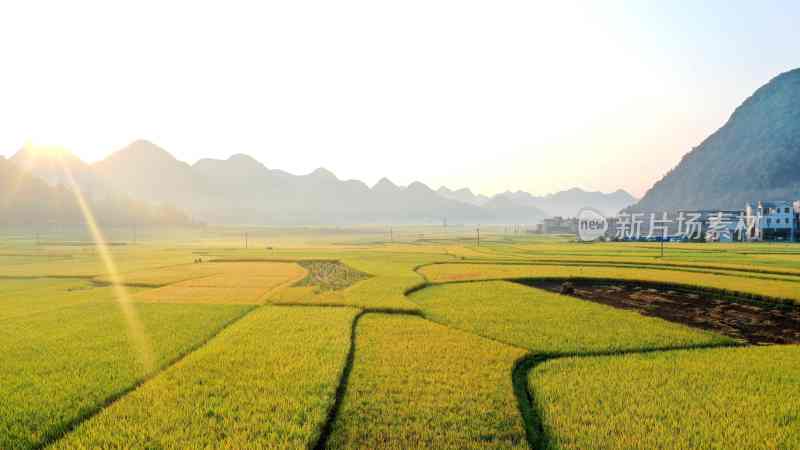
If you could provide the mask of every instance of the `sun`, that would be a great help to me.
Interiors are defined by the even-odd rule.
[[[60,161],[74,158],[73,153],[64,146],[56,145],[46,145],[35,143],[31,141],[26,141],[22,149],[24,153],[29,159],[40,160]]]

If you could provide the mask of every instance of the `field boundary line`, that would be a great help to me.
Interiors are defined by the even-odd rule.
[[[417,309],[386,308],[366,307],[355,305],[332,303],[314,303],[289,302],[285,303],[266,304],[262,306],[271,307],[309,307],[332,308],[346,308],[359,310],[363,313],[407,315],[425,318],[421,311]]]
[[[749,345],[736,343],[717,343],[715,344],[701,344],[695,345],[612,351],[564,353],[530,353],[517,361],[512,370],[512,383],[519,410],[523,418],[530,448],[535,449],[544,449],[549,447],[551,438],[544,425],[544,415],[536,401],[535,393],[529,388],[528,379],[536,368],[548,362],[568,358],[577,358],[581,359],[622,357],[628,355],[641,355],[657,353],[678,352],[685,352],[714,349],[750,347]],[[534,423],[528,423],[529,419]]]
[[[301,261],[331,262],[341,262],[341,260],[333,258],[289,258],[285,259],[275,258],[243,258],[225,259],[215,258],[205,261],[209,263],[231,263],[254,262],[267,262],[290,263],[297,263]]]
[[[350,345],[334,396],[334,400],[327,412],[325,421],[320,429],[320,431],[315,443],[308,447],[317,450],[324,450],[333,431],[333,426],[337,418],[346,394],[350,376],[353,368],[355,358],[357,325],[359,321],[366,313],[363,309],[352,320],[350,334]]]
[[[288,287],[289,287],[303,279],[309,274],[309,271],[305,268],[297,264],[303,271],[303,272],[300,276],[292,278],[278,285],[271,288],[264,294],[260,297],[261,304],[269,304],[270,297],[277,292]]]
[[[546,447],[544,436],[544,423],[539,412],[535,406],[535,402],[528,386],[528,376],[534,367],[548,360],[545,356],[529,353],[515,361],[511,371],[511,375],[513,391],[516,400],[519,413],[522,419],[529,448],[533,449]]]
[[[86,275],[38,275],[24,276],[4,275],[0,275],[0,279],[9,280],[16,280],[14,279],[22,280],[49,279],[67,279],[86,280],[91,281],[94,275],[84,276]]]
[[[109,396],[95,408],[83,414],[78,416],[64,425],[61,430],[50,434],[46,433],[41,442],[32,448],[37,450],[49,447],[77,429],[82,423],[86,422],[101,413],[108,408],[121,399],[130,394],[149,381],[160,375],[206,345],[226,329],[235,324],[247,316],[260,307],[260,305],[247,305],[243,312],[224,323],[217,329],[204,339],[188,348],[187,351],[167,361],[159,368],[139,379],[129,386]]]
[[[749,269],[738,267],[688,265],[669,263],[630,262],[621,261],[563,260],[538,259],[534,260],[488,259],[463,259],[455,261],[438,261],[420,265],[420,269],[428,266],[452,264],[467,265],[467,264],[482,265],[525,266],[572,266],[585,267],[583,266],[641,269],[666,270],[693,273],[704,273],[723,276],[795,282],[800,282],[800,272],[792,272],[764,269]],[[772,275],[788,277],[793,277],[796,279],[777,278],[758,275]]]
[[[403,310],[381,309],[369,308],[371,309],[362,309],[354,318],[351,327],[351,344],[346,359],[345,365],[340,378],[340,382],[336,389],[334,401],[327,413],[326,420],[315,443],[308,447],[315,450],[323,450],[327,448],[328,441],[333,432],[334,426],[338,418],[349,385],[349,381],[355,362],[357,331],[358,322],[365,316],[369,314],[380,314],[403,315],[414,317],[419,317],[425,319],[419,311],[412,311],[408,312]],[[316,306],[314,305],[282,305],[287,307],[306,306]],[[332,307],[342,307],[337,305]]]
[[[522,419],[529,448],[534,449],[548,448],[550,439],[544,426],[543,415],[535,399],[535,393],[529,388],[528,379],[530,375],[536,367],[549,361],[566,358],[583,358],[616,357],[630,355],[666,352],[678,352],[708,349],[748,347],[750,345],[733,342],[687,344],[675,346],[663,346],[650,348],[579,352],[542,352],[469,330],[462,329],[434,319],[426,315],[420,309],[420,314],[424,319],[453,330],[466,333],[510,347],[525,351],[525,355],[516,360],[511,369],[511,379],[513,391],[517,404],[517,408]],[[443,285],[481,282],[490,281],[504,281],[515,282],[520,279],[495,279],[493,280],[464,280],[435,283],[427,282],[408,290],[409,295],[426,288]]]
[[[525,285],[534,289],[538,288],[524,284],[525,280],[569,280],[599,282],[638,283],[665,288],[670,288],[677,291],[698,291],[706,293],[725,299],[736,297],[740,300],[765,303],[778,306],[800,306],[800,299],[796,300],[791,298],[773,297],[752,293],[711,287],[695,284],[653,281],[631,278],[592,277],[583,275],[576,276],[531,276],[509,277],[499,277],[428,282],[426,285],[414,288],[409,294],[413,293],[428,287],[452,284],[460,284],[499,281],[506,281]]]
[[[688,344],[673,346],[664,346],[636,349],[626,349],[603,351],[575,352],[543,352],[499,339],[495,337],[460,328],[437,320],[425,315],[424,311],[420,310],[418,314],[414,314],[434,323],[447,327],[454,330],[471,334],[475,336],[524,351],[532,355],[545,357],[551,359],[570,357],[599,357],[612,356],[630,353],[639,353],[665,351],[690,350],[710,348],[751,346],[748,344],[743,344],[735,342],[706,343]],[[471,283],[476,281],[434,283],[425,287],[429,287],[459,283]],[[513,282],[512,280],[491,280],[494,281],[506,281]],[[577,300],[587,301],[579,298],[578,297]],[[714,334],[719,333],[710,332]]]

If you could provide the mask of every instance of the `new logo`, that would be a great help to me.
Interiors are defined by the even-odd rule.
[[[585,242],[592,242],[606,235],[608,227],[607,220],[601,212],[592,208],[583,208],[578,212],[577,219],[578,219],[577,228],[578,240]]]

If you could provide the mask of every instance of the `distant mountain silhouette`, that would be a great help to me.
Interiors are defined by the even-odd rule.
[[[25,225],[39,227],[50,224],[83,224],[86,220],[71,189],[59,160],[74,173],[73,178],[94,185],[97,181],[89,167],[70,154],[38,154],[24,149],[9,160],[0,157],[0,225]],[[157,206],[134,200],[127,195],[111,191],[95,192],[83,190],[82,194],[94,217],[99,223],[109,225],[175,225],[186,224],[190,221],[185,214],[173,207],[165,205]],[[30,169],[34,169],[42,175],[31,175]],[[48,176],[47,182],[40,177]]]
[[[525,214],[514,211],[493,210],[443,197],[419,181],[405,187],[398,187],[385,178],[371,188],[359,180],[341,180],[324,167],[305,175],[294,175],[278,170],[270,169],[247,155],[237,154],[225,160],[203,159],[191,165],[178,160],[165,150],[148,141],[138,140],[90,166],[71,155],[65,156],[81,175],[79,183],[84,190],[128,193],[133,197],[149,202],[177,204],[191,212],[196,219],[214,223],[245,224],[337,224],[360,223],[441,223],[444,219],[451,223],[504,223],[513,218],[524,217],[530,221],[540,220],[544,214],[532,208],[524,208]],[[26,165],[31,172],[51,182],[60,181],[45,159]],[[22,153],[14,156],[21,161],[33,160]]]
[[[609,193],[587,191],[577,188],[567,190],[539,197],[529,197],[530,194],[518,192],[512,195],[530,202],[554,216],[571,217],[575,216],[580,209],[586,207],[591,207],[596,209],[608,216],[615,216],[623,209],[635,203],[637,199],[622,189]]]
[[[171,202],[186,207],[193,206],[195,200],[208,195],[211,191],[208,185],[197,178],[191,166],[174,158],[170,153],[148,141],[138,140],[113,153],[106,158],[92,165],[93,171],[109,186],[143,200],[157,202]]]
[[[384,177],[379,180],[372,188],[373,192],[380,195],[393,195],[401,191],[403,189],[396,185],[388,179]]]
[[[490,198],[484,195],[476,195],[468,188],[462,188],[454,191],[442,185],[437,191],[440,196],[470,204],[481,206],[488,202]]]
[[[148,141],[138,140],[91,165],[84,163],[73,155],[64,155],[83,190],[91,192],[122,192],[145,202],[175,204],[191,212],[195,219],[220,224],[340,224],[367,223],[440,223],[446,219],[450,224],[467,223],[534,223],[549,215],[574,215],[580,207],[619,208],[631,203],[631,197],[622,191],[612,194],[591,193],[575,190],[543,197],[535,197],[523,192],[500,194],[491,198],[474,194],[467,188],[453,191],[443,187],[435,191],[419,181],[402,188],[384,177],[371,188],[359,180],[341,180],[324,167],[305,175],[293,175],[283,171],[271,169],[248,155],[236,154],[227,159],[202,159],[191,165],[178,160],[164,149]],[[48,160],[21,152],[13,157],[31,172],[54,184],[60,182],[58,172]]]
[[[512,208],[531,207],[541,211],[548,216],[574,217],[581,208],[588,207],[594,208],[609,216],[614,216],[622,209],[633,204],[638,200],[622,189],[610,193],[590,192],[575,188],[543,196],[536,196],[523,191],[512,192],[508,191],[491,197],[474,195],[470,190],[465,188],[454,191],[442,186],[437,192],[443,196],[471,204],[479,205],[496,211],[500,209],[508,209],[510,214]]]
[[[679,209],[742,209],[745,203],[761,200],[800,199],[800,68],[778,76],[762,87],[736,109],[726,124],[683,157],[679,164],[654,185],[630,211],[671,211]]]

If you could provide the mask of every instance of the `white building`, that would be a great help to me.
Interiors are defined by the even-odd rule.
[[[758,202],[754,208],[751,204],[746,205],[746,215],[752,219],[752,226],[750,232],[750,240],[765,241],[795,241],[798,230],[798,214],[800,214],[800,201],[774,201],[770,202]]]

